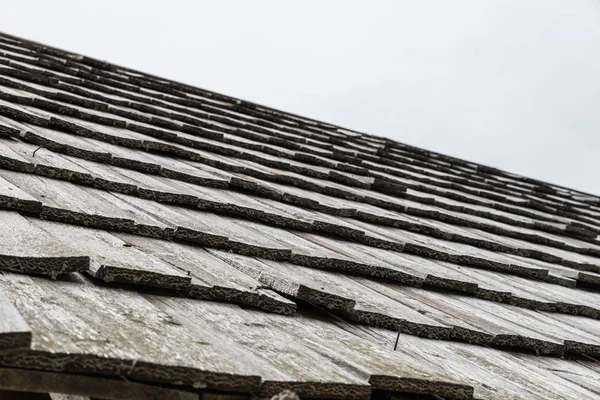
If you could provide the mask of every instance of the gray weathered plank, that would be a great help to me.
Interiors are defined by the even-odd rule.
[[[3,290],[0,290],[0,351],[8,349],[23,348],[29,348],[31,344],[31,339],[32,335],[31,330],[24,319],[19,312],[14,306],[11,301],[6,295]]]
[[[516,357],[514,353],[462,343],[425,339],[409,335],[400,335],[397,345],[397,352],[409,357],[413,357],[434,370],[438,369],[453,378],[461,380],[474,386],[474,394],[476,399],[507,400],[519,400],[524,398],[539,400],[549,399],[554,400],[565,400],[573,398],[594,399],[595,395],[587,390],[539,368],[528,360],[543,358],[535,355],[526,355],[525,361]],[[372,327],[358,328],[344,322],[340,322],[343,328],[360,336],[392,349],[396,341],[396,333]],[[557,358],[545,358],[552,365],[555,359],[560,364],[561,360]]]
[[[367,381],[374,387],[417,392],[430,392],[442,394],[455,393],[457,398],[469,398],[473,390],[446,376],[424,371],[414,363],[408,364],[409,360],[382,349],[337,328],[328,322],[315,320],[298,316],[292,317],[243,310],[224,305],[203,303],[191,300],[148,296],[150,300],[166,312],[175,313],[187,326],[192,324],[197,328],[208,324],[213,326],[267,362],[279,366],[278,372],[263,375],[262,396],[274,395],[285,389],[290,389],[307,398],[319,397],[352,399],[369,397],[370,390]],[[228,315],[228,323],[219,323],[223,315]]]
[[[0,255],[0,269],[18,272],[48,275],[54,277],[67,272],[80,272],[86,270],[89,266],[89,258],[87,254],[74,248],[63,241],[45,232],[37,226],[31,223],[24,217],[15,212],[0,210]]]
[[[202,248],[174,242],[159,240],[126,234],[116,234],[119,238],[136,249],[166,262],[192,278],[188,292],[191,296],[204,299],[212,299],[254,306],[267,311],[285,314],[293,314],[296,308],[296,304],[274,292],[257,280],[238,270]]]
[[[179,318],[147,306],[134,291],[118,295],[94,281],[80,289],[76,282],[53,282],[21,276],[10,274],[8,288],[20,293],[17,308],[26,304],[25,320],[42,332],[32,351],[0,356],[11,365],[122,375],[139,379],[202,385],[205,364],[182,365],[214,339],[226,356],[229,370],[239,374],[257,371],[266,377],[261,394],[276,393],[284,384],[320,396],[355,396],[369,384],[377,390],[434,393],[447,397],[470,397],[469,384],[478,398],[551,400],[598,397],[597,368],[569,368],[575,361],[523,355],[477,346],[402,335],[398,346],[403,352],[391,352],[396,333],[355,324],[359,311],[364,318],[379,315],[451,331],[450,335],[482,333],[479,344],[517,344],[527,348],[556,345],[595,356],[600,348],[598,295],[573,286],[578,282],[598,283],[600,244],[593,239],[599,225],[598,198],[408,146],[339,128],[82,57],[0,35],[2,72],[3,121],[17,129],[2,131],[13,138],[23,133],[30,144],[3,138],[0,147],[0,167],[90,185],[103,190],[45,180],[5,177],[10,184],[0,184],[0,205],[36,206],[33,212],[60,222],[55,238],[86,239],[81,247],[111,256],[105,265],[126,265],[133,279],[147,273],[190,279],[189,288],[245,303],[259,293],[286,304],[264,286],[355,318],[351,325],[313,310],[292,318],[168,295],[152,297],[155,304],[167,305]],[[145,199],[194,205],[197,197],[219,210],[218,214],[152,203],[122,193],[149,195]],[[147,236],[115,239],[103,231],[61,235],[72,228],[63,224],[77,224]],[[380,179],[411,187],[392,196],[381,193]],[[197,188],[190,184],[226,184],[229,179],[237,193]],[[194,241],[194,247],[154,240],[146,237]],[[431,291],[431,286],[468,293],[469,297]],[[236,253],[199,251],[198,245],[216,246]],[[311,207],[310,211],[278,202],[283,198]],[[237,262],[235,271],[212,256],[221,253],[221,258]],[[322,233],[296,234],[286,228],[309,228]],[[59,157],[34,143],[80,158]],[[17,195],[1,191],[12,185],[24,192]],[[508,275],[511,271],[530,276],[539,282]],[[179,328],[163,326],[157,313]],[[321,235],[334,232],[346,241]],[[129,246],[138,239],[151,245]],[[236,218],[222,217],[225,212],[238,213]],[[33,309],[50,314],[33,317]],[[35,203],[22,203],[29,194]],[[392,280],[426,289],[398,285]],[[185,356],[176,351],[190,346]],[[555,311],[586,316],[564,316]],[[214,381],[225,377],[208,374]]]
[[[235,391],[254,392],[259,389],[261,378],[254,374],[253,360],[242,353],[232,353],[229,341],[214,334],[209,328],[202,331],[189,329],[176,319],[156,308],[137,293],[79,282],[53,281],[7,273],[0,276],[0,286],[15,305],[33,331],[32,350],[0,353],[0,365],[7,367],[41,370],[55,372],[97,374],[129,377],[137,380]]]
[[[54,237],[67,241],[82,252],[90,256],[90,266],[87,272],[96,278],[109,282],[119,282],[174,289],[189,289],[191,279],[189,275],[150,253],[138,249],[127,242],[105,231],[83,227],[42,220],[31,219],[30,223],[47,232]]]
[[[1,177],[0,178],[0,208],[12,209],[20,211],[38,213],[42,210],[42,203],[19,188]]]

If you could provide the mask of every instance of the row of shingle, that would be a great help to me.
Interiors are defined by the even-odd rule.
[[[198,94],[213,98],[217,97],[230,103],[230,105],[239,105],[243,103],[247,103],[246,111],[251,110],[263,109],[263,111],[267,111],[263,106],[249,106],[249,103],[240,101],[241,100],[233,100],[227,96],[217,95],[211,92],[201,90],[185,85],[180,84],[170,81],[159,79],[159,85],[156,89],[172,86],[176,87],[180,89],[184,88],[194,91]],[[32,48],[41,53],[50,53],[55,57],[64,58],[66,53],[37,45],[33,45],[27,42],[21,43],[26,47]],[[326,129],[331,136],[336,128],[333,126],[303,119],[303,121],[309,123],[305,127],[312,130],[311,125],[319,126],[319,132],[324,132],[321,130]],[[136,83],[140,84],[145,81],[152,83],[153,78],[147,79],[148,77],[144,74],[136,72],[134,73],[129,73],[128,81],[130,77],[135,77]],[[279,115],[279,120],[276,121],[281,123],[287,117],[293,119],[295,117],[288,115],[284,115],[273,110],[268,110],[268,113],[262,115],[263,118],[269,114]],[[91,64],[97,67],[100,66],[100,71],[104,68],[108,67],[108,70],[114,71],[118,69],[106,63],[91,62]],[[337,137],[341,136],[349,140],[354,139],[361,135],[341,135],[336,132]],[[121,76],[113,72],[106,72],[113,78],[120,78]],[[82,58],[82,60],[88,60],[87,64],[85,61],[81,64],[75,64],[80,66],[90,64],[90,59],[88,58]],[[67,64],[75,59],[71,57],[67,57],[67,59],[61,61]],[[11,46],[18,42],[11,40]],[[14,47],[10,50],[16,50]],[[141,81],[138,79],[145,79]],[[388,140],[386,143],[390,143]]]
[[[478,246],[496,251],[503,251],[511,253],[557,263],[567,266],[585,270],[595,270],[594,265],[589,262],[585,263],[568,260],[554,256],[547,252],[530,249],[516,249],[493,242],[457,234],[450,234],[434,229],[429,229],[421,224],[403,224],[396,220],[391,226],[408,228],[413,230],[433,236],[454,241]],[[25,113],[11,107],[3,106],[2,111],[14,118],[43,126],[50,126],[62,129],[67,129],[80,135],[89,136],[106,140],[106,136],[94,136],[89,129],[82,128],[56,118],[45,119],[41,117]],[[84,151],[75,147],[54,142],[44,137],[27,131],[24,138],[29,141],[38,145],[46,147],[52,150],[80,156],[102,162],[107,162],[111,157],[109,153],[103,152],[97,155],[89,151]],[[155,171],[146,163],[138,163],[118,156],[113,163],[119,165],[141,169],[146,172],[161,173],[162,167],[155,165]],[[159,146],[163,152],[173,148],[173,146],[162,146],[159,142],[158,146],[148,146],[152,141],[139,141],[132,147],[139,148],[153,149]],[[376,223],[389,223],[389,219],[372,217],[365,213],[360,213],[361,218]],[[175,148],[175,155],[182,158],[184,154],[193,159],[196,153]],[[127,193],[135,189],[133,186],[112,189]],[[350,230],[350,238],[361,240],[356,234],[355,230]],[[555,245],[562,242],[545,240],[545,244]],[[578,251],[594,255],[592,248]],[[262,190],[261,195],[273,194],[273,191]],[[201,182],[195,181],[195,183],[206,184],[206,180],[202,178]],[[302,223],[294,224],[295,228],[302,227]],[[327,224],[326,231],[332,231],[331,227]],[[223,180],[213,184],[224,185]],[[517,234],[521,239],[528,236]],[[371,238],[369,243],[377,242]],[[256,189],[259,185],[251,185]],[[126,143],[131,145],[131,139]],[[279,200],[284,196],[277,196]],[[386,245],[382,241],[380,245]],[[559,246],[565,248],[565,244]],[[207,158],[202,157],[203,161]]]
[[[558,229],[554,227],[550,227],[546,224],[542,224],[539,228],[545,230],[557,233],[561,233],[563,234],[566,232],[570,234],[572,232],[576,233],[578,232],[583,234],[580,229],[571,223],[566,226],[566,229]],[[350,178],[346,175],[336,173],[332,174],[333,178],[339,181],[341,177],[346,181],[351,183],[357,183],[357,181]],[[64,97],[58,96],[60,97],[64,99]],[[308,172],[305,169],[304,172]],[[358,186],[361,186],[360,182]],[[539,216],[538,214],[538,218],[542,218]],[[156,134],[154,131],[152,133]],[[215,133],[217,132],[212,132]]]
[[[595,203],[590,204],[586,202],[574,200],[575,205],[571,203],[573,199],[545,183],[529,184],[522,182],[530,182],[527,178],[516,179],[513,174],[503,173],[493,168],[487,168],[469,163],[444,163],[440,166],[439,159],[447,161],[444,156],[432,157],[435,153],[396,143],[388,149],[379,151],[379,155],[394,160],[406,162],[410,160],[419,162],[430,167],[447,173],[461,171],[467,179],[484,181],[492,185],[495,192],[500,188],[508,187],[507,181],[511,183],[510,190],[505,194],[520,195],[531,200],[531,206],[541,211],[550,211],[568,217],[573,217],[584,223],[581,227],[592,231],[598,228],[598,215],[584,211],[595,207]],[[390,151],[392,149],[401,149],[406,151],[401,153]],[[559,196],[556,199],[550,196]]]
[[[110,210],[100,213],[90,209],[91,215],[86,215],[76,210],[68,210],[53,206],[46,206],[40,211],[43,217],[69,223],[86,224],[93,227],[115,229],[143,235],[164,238],[165,231],[158,226],[151,226],[128,219],[110,215]],[[324,259],[320,257],[313,257],[298,255],[291,258],[292,262],[313,267],[330,268],[376,276],[382,274],[393,279],[400,279],[405,283],[416,284],[415,277],[409,278],[406,274],[396,275],[389,275],[392,271],[386,271],[371,265],[361,265],[361,263],[338,260]],[[509,297],[486,291],[478,291],[477,286],[464,279],[454,282],[450,281],[442,275],[435,277],[435,273],[420,282],[442,287],[461,288],[482,297],[499,301],[507,301]],[[167,230],[170,238],[193,241],[204,245],[217,246],[227,246],[224,236],[216,236],[180,227],[174,230]],[[38,163],[35,167],[22,163],[19,168],[25,168],[24,170],[44,176],[48,176],[48,171],[53,171],[53,167]],[[255,248],[253,254],[270,258],[277,257],[288,258],[291,254],[281,251],[274,254],[272,249],[263,249],[264,253]],[[561,311],[568,312],[584,313],[590,316],[595,316],[593,309],[580,306]],[[70,180],[75,175],[69,175],[69,171],[62,171],[59,177],[56,173],[51,174],[61,179]],[[232,249],[247,254],[249,250],[248,246],[237,244]],[[530,307],[549,309],[547,305],[534,304]],[[47,195],[44,200],[52,202],[52,195]],[[102,187],[106,189],[104,181]],[[116,181],[115,186],[120,185]],[[216,242],[214,240],[224,238]],[[261,218],[257,213],[257,218]]]
[[[437,339],[456,340],[480,345],[513,346],[532,350],[543,354],[559,356],[566,352],[596,355],[600,346],[591,339],[578,339],[583,335],[571,329],[568,336],[562,339],[563,343],[537,337],[534,330],[518,330],[514,333],[506,326],[497,334],[487,332],[481,325],[471,321],[467,323],[460,318],[450,325],[446,325],[457,311],[447,314],[443,311],[434,311],[433,319],[420,316],[418,309],[423,308],[425,303],[411,311],[400,303],[395,303],[386,309],[383,286],[373,281],[362,280],[368,284],[378,285],[372,294],[357,292],[348,284],[352,279],[324,272],[322,280],[332,286],[319,288],[319,282],[306,278],[308,269],[295,267],[294,273],[289,273],[285,263],[275,263],[270,276],[264,260],[259,270],[251,268],[256,261],[248,257],[236,257],[225,252],[216,252],[218,256],[272,289],[319,306],[324,306],[356,322],[388,328],[415,335]],[[160,269],[160,274],[148,266],[144,267],[137,263],[156,264],[147,258],[159,253],[154,247],[148,248],[149,243],[132,238],[128,239],[129,244],[126,249],[119,245],[120,241],[111,235],[96,231],[32,220],[21,222],[17,221],[8,225],[9,234],[16,235],[22,243],[28,243],[26,258],[16,271],[28,273],[40,273],[38,269],[22,269],[39,260],[47,264],[52,257],[39,257],[39,253],[47,252],[49,243],[41,244],[39,249],[27,240],[28,235],[39,241],[40,233],[27,228],[24,235],[19,232],[27,225],[38,227],[53,235],[53,248],[60,247],[61,240],[72,245],[76,254],[83,252],[91,256],[94,267],[82,266],[74,271],[89,272],[97,279],[172,289],[191,296],[251,305],[273,312],[288,314],[294,312],[294,304],[269,294],[227,291],[223,288],[199,292],[197,288],[185,274],[173,273]],[[227,243],[213,235],[196,232],[188,232],[197,241],[201,241],[211,248],[227,248]],[[40,216],[69,223],[78,222],[85,226],[85,222],[71,220],[72,214],[55,209],[53,214],[47,214],[43,208]],[[425,291],[412,293],[433,301],[437,298],[447,307],[452,304],[452,296]],[[396,291],[394,295],[403,299],[410,298],[410,289]],[[63,254],[56,259],[65,266],[68,259],[84,259]],[[532,325],[524,313],[514,323]],[[507,319],[511,317],[502,314],[503,307],[495,307],[494,315]],[[293,285],[285,284],[285,280],[298,282],[293,293],[288,290]],[[120,224],[112,229],[129,232],[128,226]],[[357,301],[368,302],[368,307],[355,307]],[[178,237],[175,231],[174,239],[190,240],[190,236]],[[489,303],[485,302],[479,314],[484,313]],[[51,265],[45,265],[52,274],[56,272]],[[104,242],[110,243],[110,248],[103,250]],[[182,250],[174,247],[170,251],[178,253]],[[432,322],[441,318],[445,323]],[[6,269],[11,271],[16,270],[9,265]],[[93,220],[87,220],[94,226]]]
[[[578,229],[580,230],[574,229],[569,229],[569,233],[574,233],[572,234],[588,236],[591,234],[586,232],[585,230]],[[316,159],[313,157],[306,158],[305,156],[305,162],[306,160],[310,161],[314,161]],[[476,192],[472,192],[471,190],[471,193],[485,194],[485,192],[480,192],[482,193]],[[237,133],[240,131],[238,130],[234,131]],[[362,172],[359,170],[355,172]],[[320,158],[317,159],[319,159],[322,161],[324,161]],[[214,129],[214,124],[213,127]]]
[[[344,223],[340,220],[327,221],[316,218],[311,221],[300,220],[293,216],[288,216],[266,208],[262,210],[244,206],[243,200],[239,205],[216,200],[219,196],[204,198],[179,192],[175,189],[170,192],[153,188],[152,184],[136,183],[127,183],[127,179],[118,181],[98,177],[94,178],[91,174],[65,170],[60,167],[42,164],[35,165],[36,173],[56,178],[70,180],[76,183],[144,198],[186,206],[195,206],[203,209],[244,218],[251,218],[266,223],[288,228],[335,234],[347,239],[358,241],[375,247],[410,253],[482,268],[489,268],[516,273],[543,279],[552,279],[547,273],[543,274],[539,268],[528,268],[525,263],[508,265],[477,257],[452,257],[446,252],[415,244],[391,239],[384,239],[380,236],[367,235],[364,230]],[[501,246],[491,242],[480,241],[455,234],[444,235],[442,231],[438,231],[416,223],[406,222],[395,226],[406,228],[407,223],[410,227],[409,230],[440,237],[445,240],[461,242],[460,238],[472,245],[490,244],[491,249],[498,250]],[[38,145],[45,145],[55,151],[61,151],[59,144],[47,146],[48,139],[24,130],[23,139]],[[29,166],[13,162],[6,167],[18,166],[18,170],[26,172],[33,169]],[[558,280],[557,283],[569,284],[568,282]],[[77,153],[62,150],[67,154]],[[523,249],[524,255],[529,250]],[[518,250],[511,250],[519,254]]]

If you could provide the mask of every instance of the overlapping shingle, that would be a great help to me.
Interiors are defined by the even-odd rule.
[[[450,399],[558,399],[599,397],[600,309],[600,198],[392,141],[338,127],[12,37],[0,33],[0,359],[0,389],[37,392],[61,391],[98,398],[101,385],[118,381],[109,398],[193,398],[224,395],[237,399],[268,398],[290,388],[302,398],[377,399],[425,394]]]

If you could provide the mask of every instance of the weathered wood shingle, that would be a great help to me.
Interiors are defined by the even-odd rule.
[[[600,197],[343,128],[0,33],[0,390],[120,399],[267,399],[287,389],[306,399],[600,399],[600,243]]]

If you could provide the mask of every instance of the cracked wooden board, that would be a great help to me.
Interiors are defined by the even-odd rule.
[[[497,346],[519,347],[541,354],[561,356],[564,351],[585,354],[593,354],[598,339],[581,328],[582,325],[596,322],[595,320],[584,318],[578,323],[571,326],[560,321],[573,316],[529,310],[508,305],[503,305],[468,297],[438,294],[430,292],[411,293],[414,299],[434,307],[433,311],[425,314],[434,319],[448,323],[448,317],[456,322],[456,326],[460,329],[462,324],[467,324],[474,328],[474,335],[468,332],[462,340],[470,342],[469,335],[473,336],[473,343]],[[487,335],[482,336],[477,332],[482,332]],[[462,328],[456,333],[461,335]],[[579,325],[580,329],[574,328]]]
[[[325,321],[321,317],[307,320],[305,331],[315,330],[322,332],[323,338],[334,343],[336,347],[327,349],[327,345],[323,343],[312,343],[312,348],[317,348],[332,356],[340,357],[348,365],[370,375],[369,380],[374,389],[414,393],[428,393],[455,399],[471,398],[473,394],[473,388],[465,384],[463,380],[454,379],[449,375],[441,372],[434,367],[425,366],[412,357],[396,352],[391,352],[387,349],[376,346],[372,340],[362,341],[356,341],[356,337],[345,330],[338,332],[329,328],[332,321]],[[302,337],[301,331],[296,331],[297,337]],[[371,357],[374,353],[377,357]]]
[[[125,167],[145,171],[151,173],[175,177],[184,180],[218,187],[222,187],[226,185],[227,180],[222,177],[192,166],[180,160],[175,159],[159,154],[148,153],[146,150],[150,143],[145,138],[131,139],[127,141],[120,136],[116,137],[113,134],[114,130],[121,128],[109,127],[97,124],[94,128],[101,130],[102,135],[107,135],[101,142],[96,137],[87,139],[87,142],[94,142],[97,146],[107,150],[113,155],[111,163]],[[73,120],[72,122],[79,124],[84,121]],[[122,130],[134,135],[135,132],[127,131]]]
[[[203,325],[213,326],[224,335],[263,361],[255,365],[256,370],[260,370],[263,381],[260,393],[265,397],[272,396],[287,388],[294,389],[300,396],[357,399],[368,398],[371,390],[368,383],[317,353],[295,343],[292,335],[266,319],[266,314],[255,314],[239,309],[216,304],[207,304],[171,298],[159,298],[147,297],[150,301],[162,310],[173,315],[194,330]],[[216,321],[227,315],[228,322],[220,324]]]
[[[335,249],[328,248],[326,239],[318,243],[310,240],[314,235],[306,236],[302,233],[294,233],[251,222],[243,221],[244,225],[252,229],[265,239],[271,240],[278,245],[291,250],[291,256],[285,259],[295,264],[317,268],[329,269],[351,273],[401,281],[407,284],[420,286],[423,282],[424,275],[414,270],[381,263],[369,263],[370,260],[364,261]]]
[[[45,205],[35,214],[65,223],[90,221],[92,227],[134,233],[133,239],[150,237],[197,241],[181,256],[155,257],[162,262],[188,265],[211,263],[212,257],[196,256],[198,245],[220,246],[240,254],[266,256],[253,266],[253,274],[269,272],[280,280],[278,288],[289,296],[316,299],[307,295],[310,286],[333,301],[335,293],[341,308],[358,295],[371,299],[358,311],[389,313],[396,295],[408,309],[427,311],[417,316],[423,320],[437,314],[439,324],[502,334],[502,327],[526,338],[544,330],[549,341],[569,340],[564,348],[596,354],[597,295],[574,285],[586,283],[588,289],[597,283],[595,259],[600,255],[597,245],[597,198],[388,140],[376,138],[133,71],[0,35],[0,50],[10,52],[0,57],[1,113],[15,120],[1,128],[0,167],[91,185],[85,188],[32,181],[20,189]],[[553,392],[519,375],[509,375],[503,370],[484,373],[470,359],[456,364],[475,374],[472,384],[492,400],[522,394],[553,399],[562,397],[587,398],[589,392],[573,390],[573,380],[559,378]],[[246,221],[191,209],[133,200],[142,192],[154,199],[196,202],[195,185],[224,184],[237,193],[202,190],[206,204],[241,213]],[[428,369],[440,362],[429,350],[451,342],[434,341],[411,355]],[[255,281],[228,274],[221,282],[230,280],[229,293],[251,291]],[[398,381],[371,375],[369,380],[383,390],[397,388]],[[502,361],[509,351],[483,353],[507,370],[519,364]],[[208,243],[206,233],[214,233],[216,224],[227,240]],[[430,291],[434,287],[463,291],[469,298]],[[336,287],[325,278],[342,272],[344,285]],[[307,223],[320,234],[301,234],[289,228],[307,229]],[[74,190],[76,201],[58,195],[68,188]],[[380,191],[393,190],[399,183],[409,186],[388,196]],[[399,228],[422,235],[392,236]],[[507,274],[516,271],[531,273],[531,280]],[[215,288],[192,276],[197,288]],[[425,290],[394,284],[389,279],[416,286],[424,285]],[[347,363],[338,350],[331,359]],[[30,143],[12,140],[22,133]],[[445,305],[444,317],[433,305]],[[536,380],[549,378],[537,369]],[[448,353],[467,350],[456,345]],[[309,279],[299,282],[300,269]],[[495,390],[476,384],[493,383]],[[332,232],[345,238],[340,240],[327,235]],[[381,225],[395,228],[384,234]],[[60,158],[47,149],[61,150]],[[283,267],[291,276],[280,276]]]
[[[454,273],[455,267],[449,264],[422,258],[416,255],[403,252],[398,253],[361,244],[356,244],[349,246],[345,243],[334,238],[324,238],[308,233],[298,233],[298,235],[335,253],[342,257],[360,261],[372,267],[375,272],[379,267],[418,278],[414,281],[398,279],[394,279],[415,286],[426,284],[449,289],[463,291],[472,293],[476,290],[477,284],[463,276]]]
[[[551,284],[544,282],[533,282],[524,278],[487,271],[462,269],[462,271],[479,285],[478,291],[483,289],[484,293],[477,293],[478,297],[487,299],[495,293],[507,293],[511,295],[500,300],[521,307],[543,311],[558,312],[586,316],[597,319],[600,315],[600,310],[596,305],[600,299],[597,293],[589,291],[585,291],[570,287]]]
[[[6,156],[14,163],[2,164],[3,169],[7,169],[20,172],[28,172],[49,177],[53,177],[60,178],[77,182],[91,182],[93,178],[89,174],[89,173],[74,161],[74,157],[61,154],[39,146],[20,140],[13,140],[11,141],[0,141],[0,149],[5,149],[11,153]],[[29,165],[20,167],[17,163],[21,161]]]
[[[536,366],[537,356],[524,355],[522,360],[519,353],[512,353],[490,348],[484,348],[464,343],[437,341],[409,335],[400,335],[397,344],[397,351],[410,357],[414,357],[427,365],[434,366],[444,373],[474,386],[474,397],[480,399],[505,400],[503,399],[519,400],[525,397],[537,400],[549,399],[556,400],[566,400],[570,398],[595,398],[593,393],[586,389],[571,383],[554,374]],[[363,328],[351,326],[340,321],[340,325],[358,336],[366,338],[392,351],[397,334],[377,328],[369,327]],[[562,359],[541,357],[550,364],[560,365]]]
[[[283,294],[320,306],[339,311],[351,312],[356,303],[353,299],[343,294],[339,291],[331,291],[326,285],[310,276],[301,274],[306,270],[313,271],[309,269],[284,262],[271,262],[267,260],[215,250],[209,252],[240,272],[252,277],[266,286]],[[313,273],[317,275],[318,271]]]
[[[159,240],[126,234],[117,234],[118,237],[128,244],[145,253],[161,259],[191,277],[189,292],[190,296],[205,299],[211,299],[253,306],[267,311],[285,314],[293,314],[296,308],[295,304],[267,288],[262,283],[239,271],[202,248],[174,242]]]
[[[368,383],[373,387],[386,387],[391,390],[424,391],[430,390],[435,393],[450,393],[457,394],[456,398],[469,398],[471,389],[443,376],[430,373],[420,374],[417,365],[406,366],[406,360],[402,363],[363,340],[358,340],[324,322],[320,324],[317,320],[283,317],[272,318],[267,314],[258,314],[237,309],[228,311],[231,315],[230,324],[215,324],[218,328],[238,342],[244,343],[259,356],[283,366],[292,361],[296,367],[283,369],[289,376],[272,376],[265,379],[260,393],[267,396],[275,394],[283,388],[291,388],[301,396],[312,397],[324,396],[330,398],[363,398],[371,392]],[[210,310],[203,308],[204,312],[193,311],[200,307],[200,303],[170,298],[155,298],[153,302],[159,301],[163,304],[161,308],[170,312],[177,312],[183,321],[192,323],[193,318],[183,316],[197,315],[196,321],[215,322],[224,312],[221,307]],[[334,367],[332,357],[334,353],[345,360]],[[368,361],[370,352],[378,352],[377,362]]]
[[[209,246],[222,247],[228,246],[229,240],[237,237],[231,233],[238,232],[237,238],[242,239],[243,235],[231,225],[227,224],[225,219],[210,212],[204,211],[199,208],[193,209],[188,209],[171,205],[116,193],[115,197],[153,219],[157,220],[162,225],[171,229],[170,237],[180,240],[193,242]]]
[[[53,372],[100,374],[112,376],[123,376],[141,380],[198,387],[209,387],[214,389],[253,392],[260,387],[261,377],[252,374],[255,369],[247,354],[236,360],[228,348],[227,341],[222,340],[212,332],[187,329],[171,316],[159,310],[136,293],[77,282],[58,281],[50,282],[42,279],[10,274],[0,275],[0,285],[31,327],[33,334],[32,350],[0,353],[0,366],[42,370]],[[240,359],[246,359],[248,363],[239,363]]]
[[[29,157],[31,157],[36,148],[30,149],[27,153],[27,155],[20,154],[11,146],[24,142],[10,138],[0,137],[0,165],[4,168],[23,171],[32,171],[33,165],[29,161]]]
[[[121,230],[122,229],[133,229],[134,223],[133,216],[138,224],[157,225],[156,221],[104,191],[88,187],[81,187],[65,181],[5,170],[0,170],[0,176],[12,183],[44,204],[41,215],[45,218],[66,223],[78,224],[100,228]]]
[[[388,283],[377,282],[361,277],[349,278],[339,274],[300,267],[291,264],[261,260],[215,251],[218,256],[276,290],[304,301],[320,306],[360,323],[383,327],[423,337],[462,341],[487,346],[493,345],[519,347],[544,354],[562,355],[564,341],[571,343],[567,351],[595,355],[597,339],[581,330],[569,329],[567,325],[560,322],[561,316],[549,319],[550,315],[509,306],[503,306],[476,299],[434,292]],[[577,327],[583,323],[572,324]]]
[[[297,266],[289,263],[266,260],[261,260],[219,251],[210,251],[235,267],[253,277],[277,291],[312,304],[329,309],[333,312],[361,323],[373,324],[425,336],[439,338],[448,338],[451,328],[423,315],[415,309],[405,305],[391,297],[373,290],[363,283],[369,279],[352,278],[336,273]]]
[[[559,329],[564,332],[573,332],[574,337],[568,338],[565,342],[565,350],[569,352],[587,354],[593,357],[600,355],[600,338],[598,334],[600,327],[600,321],[588,318],[583,318],[573,315],[555,314],[549,314],[544,317],[550,318],[549,329]]]
[[[536,367],[546,371],[563,379],[575,384],[596,394],[596,395],[600,394],[600,386],[597,375],[598,372],[594,365],[594,361],[583,361],[573,362],[566,360],[551,360],[524,358],[523,362],[534,363]]]
[[[481,268],[497,268],[509,272],[514,271],[515,273],[524,274],[528,276],[541,277],[548,274],[547,270],[528,266],[525,259],[520,263],[517,262],[516,256],[511,259],[504,254],[495,252],[470,245],[455,242],[450,238],[447,240],[442,240],[411,232],[392,228],[370,225],[370,231],[375,232],[394,241],[405,243],[405,251],[424,257],[429,257],[443,261],[448,261]],[[366,223],[355,223],[362,228],[366,227]]]

